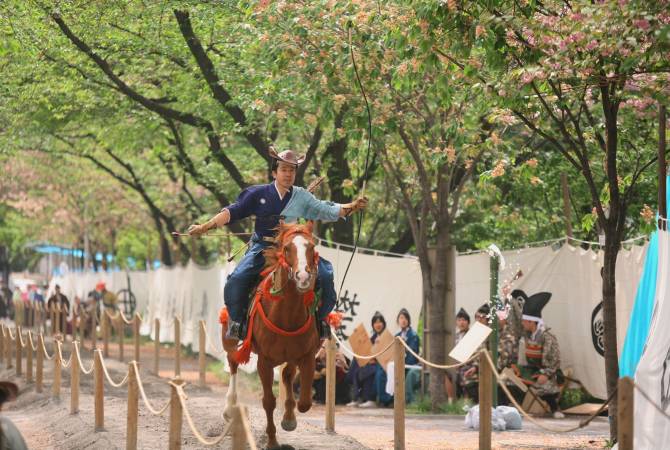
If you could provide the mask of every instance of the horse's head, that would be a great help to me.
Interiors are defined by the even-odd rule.
[[[318,255],[315,250],[315,245],[313,235],[313,222],[309,221],[304,225],[296,224],[280,225],[279,234],[277,240],[277,253],[278,259],[282,265],[287,271],[288,281],[294,281],[297,291],[303,293],[314,289],[317,276]]]

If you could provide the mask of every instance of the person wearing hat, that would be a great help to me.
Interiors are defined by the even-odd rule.
[[[558,409],[558,397],[560,390],[558,379],[562,375],[560,369],[560,352],[557,338],[545,326],[542,316],[542,310],[551,298],[551,293],[541,292],[526,298],[523,305],[522,318],[522,324],[524,331],[526,365],[519,367],[521,376],[524,380],[537,394],[540,398],[547,402],[554,417],[559,418],[565,417]]]
[[[17,450],[27,450],[27,446],[23,437],[18,429],[10,419],[4,416],[0,415],[0,449]],[[0,381],[0,410],[2,410],[4,403],[16,400],[18,393],[18,387],[15,383],[8,381]]]
[[[226,282],[224,289],[224,300],[229,316],[228,328],[225,336],[226,346],[233,347],[244,335],[244,323],[250,295],[266,262],[262,251],[272,244],[280,219],[287,223],[295,222],[300,218],[311,220],[334,221],[347,216],[367,206],[367,198],[361,197],[348,204],[340,204],[319,200],[305,188],[294,186],[297,169],[306,159],[290,150],[286,150],[279,153],[271,149],[273,183],[250,186],[242,191],[235,202],[224,208],[215,216],[204,224],[192,224],[187,231],[191,236],[200,236],[210,230],[253,215],[255,216],[255,226],[250,247]],[[318,311],[320,333],[322,337],[328,337],[329,327],[323,321],[335,305],[336,299],[332,264],[321,256],[318,267],[317,289],[321,289],[321,304]]]

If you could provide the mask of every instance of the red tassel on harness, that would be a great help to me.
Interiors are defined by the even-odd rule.
[[[229,315],[226,307],[222,307],[219,314],[219,322],[223,325],[227,325],[227,324],[229,320]]]
[[[327,323],[332,327],[336,329],[340,328],[342,322],[343,314],[340,312],[335,311],[328,314],[326,318]]]

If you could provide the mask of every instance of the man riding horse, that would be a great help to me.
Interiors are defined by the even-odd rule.
[[[251,291],[259,280],[259,276],[265,265],[263,250],[272,245],[280,219],[289,224],[301,218],[312,220],[335,221],[342,217],[346,217],[367,206],[367,199],[363,196],[348,204],[340,204],[316,199],[308,190],[294,185],[297,169],[304,161],[304,157],[298,157],[292,150],[286,150],[280,153],[271,150],[273,183],[250,186],[242,191],[236,201],[223,209],[214,217],[202,225],[195,224],[190,226],[188,231],[190,235],[199,236],[214,228],[221,227],[231,222],[255,215],[255,227],[250,247],[226,282],[224,290],[224,299],[229,318],[225,341],[226,347],[233,347],[245,334],[245,320]],[[332,264],[321,257],[318,264],[318,276],[315,290],[319,293],[320,303],[317,314],[320,321],[316,321],[321,338],[327,338],[330,329],[325,319],[335,306],[336,300]]]

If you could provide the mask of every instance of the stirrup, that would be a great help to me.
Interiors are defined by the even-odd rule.
[[[320,339],[323,340],[329,339],[331,336],[331,330],[330,326],[326,320],[320,319],[322,320],[318,320],[318,331]]]

